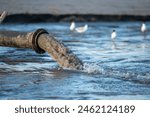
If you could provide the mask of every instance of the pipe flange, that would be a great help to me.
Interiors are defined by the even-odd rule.
[[[38,29],[33,33],[32,40],[32,46],[36,53],[42,54],[46,52],[41,48],[39,47],[38,43],[38,39],[41,34],[49,34],[46,30],[41,28],[42,29]]]

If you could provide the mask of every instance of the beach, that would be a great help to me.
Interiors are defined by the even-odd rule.
[[[89,14],[108,15],[139,15],[143,16],[150,15],[150,0],[35,0],[37,1],[33,0],[1,0],[0,3],[0,12],[1,12],[5,10],[10,14],[51,14],[55,15],[68,14]]]

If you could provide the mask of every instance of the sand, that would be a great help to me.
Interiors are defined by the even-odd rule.
[[[0,12],[2,12],[4,10],[8,11],[10,15],[11,14],[22,14],[26,13],[31,14],[58,14],[56,15],[65,14],[92,14],[115,15],[141,15],[143,16],[150,15],[150,0],[0,0]]]

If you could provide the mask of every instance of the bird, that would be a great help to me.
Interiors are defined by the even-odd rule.
[[[83,27],[79,27],[75,28],[76,32],[81,33],[82,33],[88,30],[88,25],[87,24]]]
[[[146,31],[146,24],[144,23],[142,23],[141,30],[141,32],[145,33]]]
[[[111,39],[114,40],[116,39],[117,35],[116,31],[114,29],[111,34]]]
[[[72,21],[70,27],[70,31],[74,31],[75,29],[75,23],[76,22]]]

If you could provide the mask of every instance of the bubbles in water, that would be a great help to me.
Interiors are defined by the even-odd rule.
[[[104,71],[105,70],[96,63],[84,63],[83,67],[83,71],[88,73],[92,73],[96,74],[99,73],[103,73]]]

